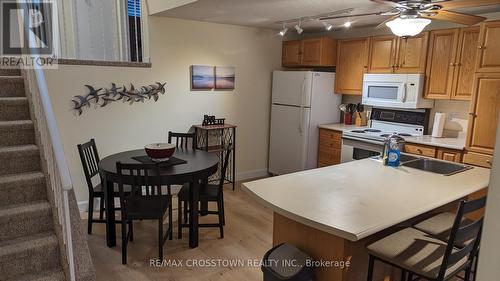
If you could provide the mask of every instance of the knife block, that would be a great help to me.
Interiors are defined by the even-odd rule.
[[[367,125],[367,119],[362,116],[365,115],[359,112],[357,112],[356,115],[355,121],[355,125],[358,127],[363,127]]]

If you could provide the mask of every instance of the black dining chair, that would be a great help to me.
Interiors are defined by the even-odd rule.
[[[227,169],[232,151],[230,143],[229,145],[229,149],[227,149],[225,155],[218,184],[205,184],[200,190],[199,201],[212,202],[216,202],[217,206],[217,211],[207,211],[207,214],[218,215],[218,223],[212,224],[198,224],[199,227],[218,227],[220,232],[220,238],[224,238],[224,232],[223,228],[225,224],[225,216],[223,192]],[[184,184],[178,194],[178,238],[182,239],[182,228],[186,228],[189,227],[189,202],[190,184]],[[182,214],[184,214],[184,222],[182,219]]]
[[[169,131],[168,134],[168,143],[174,144],[173,143],[172,141],[175,141],[175,144],[177,148],[181,148],[188,149],[186,148],[196,149],[197,141],[195,133],[177,133]]]
[[[127,250],[128,242],[133,240],[133,220],[158,220],[158,235],[159,259],[163,261],[163,248],[166,241],[172,234],[172,217],[168,216],[168,228],[165,234],[163,232],[163,223],[165,215],[171,210],[171,195],[167,194],[162,194],[160,169],[158,165],[154,164],[126,164],[117,162],[116,167],[119,178],[119,184],[118,184],[121,209],[122,257],[122,264],[127,264]],[[125,192],[124,184],[131,185],[131,192]]]
[[[450,280],[465,270],[463,280],[470,281],[474,258],[478,250],[482,231],[483,217],[465,224],[463,222],[466,215],[485,207],[486,197],[471,201],[461,201],[456,214],[448,239],[444,241],[438,237],[411,227],[399,231],[366,246],[370,256],[367,281],[371,281],[373,277],[374,260],[378,260],[396,267],[402,270],[402,280],[420,280],[441,281]]]
[[[99,169],[98,166],[100,160],[96,144],[94,139],[92,139],[85,143],[77,145],[88,189],[89,196],[88,203],[88,234],[92,234],[92,223],[105,223],[104,213],[105,209],[104,202],[104,191],[102,183],[102,179],[99,175]],[[96,198],[100,198],[99,219],[94,219],[93,215],[94,211],[94,202]],[[115,186],[113,196],[118,198],[118,188]],[[93,179],[98,176],[100,181],[96,184],[93,183]]]

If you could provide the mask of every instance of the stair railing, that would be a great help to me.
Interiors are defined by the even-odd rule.
[[[76,277],[71,227],[71,223],[68,194],[73,188],[73,186],[59,133],[48,90],[43,69],[36,68],[34,69],[25,69],[23,73],[26,80],[34,116],[39,136],[39,143],[42,155],[50,183],[49,185],[53,194],[53,199],[56,210],[58,221],[62,231],[63,242],[65,247],[69,269],[70,280],[75,281]]]

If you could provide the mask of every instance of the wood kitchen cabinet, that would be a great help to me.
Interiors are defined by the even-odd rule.
[[[427,55],[429,36],[429,32],[423,32],[418,35],[413,37],[405,38],[398,38],[397,58],[396,69],[395,73],[425,73],[426,69],[426,65]]]
[[[396,61],[398,38],[394,36],[379,36],[370,38],[370,49],[369,54],[368,73],[394,73],[395,69]]]
[[[459,29],[450,29],[446,30],[438,30],[430,32],[429,46],[427,64],[425,90],[424,98],[435,99],[450,99],[452,90],[454,71],[454,63],[456,54],[456,50],[458,45]]]
[[[301,53],[301,41],[299,40],[294,40],[292,41],[284,41],[282,44],[282,66],[298,66],[300,65]]]
[[[492,166],[492,160],[493,156],[485,154],[472,152],[466,152],[463,156],[463,163],[482,167],[487,168],[491,168]]]
[[[423,145],[416,144],[410,143],[406,143],[404,147],[404,152],[411,154],[422,156],[424,156],[434,158],[436,157],[436,147]]]
[[[322,167],[339,164],[341,163],[341,156],[342,136],[342,132],[331,130],[323,129],[319,128],[319,138],[318,161],[317,166]]]
[[[452,162],[461,163],[462,161],[462,152],[461,150],[457,150],[444,148],[438,148],[436,154],[436,158],[439,159]]]
[[[426,78],[426,84],[424,94],[425,97],[431,99],[445,99],[470,100],[472,93],[472,83],[475,71],[476,46],[478,41],[479,31],[479,27],[470,27],[472,28],[438,30],[430,32],[429,46],[427,63]]]
[[[460,28],[460,32],[454,65],[454,77],[451,95],[451,99],[458,100],[470,100],[472,96],[477,54],[477,46],[479,38],[479,34],[480,30],[479,27]]]
[[[335,39],[327,37],[322,37],[320,38],[316,38],[300,40],[286,41],[283,42],[282,51],[282,66],[286,67],[307,66],[332,67],[336,65],[336,49],[337,45]]]
[[[370,39],[369,59],[368,68],[368,73],[425,73],[425,68],[428,44],[428,33],[425,32],[420,35],[408,38],[401,38],[394,36],[377,36]]]
[[[498,116],[500,109],[500,73],[476,73],[473,89],[473,98],[470,106],[468,134],[466,146],[468,151],[492,155],[495,144],[496,136],[496,132],[498,121]]]
[[[491,22],[486,22],[481,24],[480,41],[478,45],[478,55],[476,72],[500,72],[500,21],[493,21]]]
[[[369,43],[370,42],[369,38],[358,38],[356,39],[339,40],[337,48],[337,61],[335,85],[335,92],[339,94],[360,95],[362,92],[363,76],[367,71],[368,65]]]

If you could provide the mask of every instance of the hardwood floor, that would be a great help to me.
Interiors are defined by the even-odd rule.
[[[229,185],[225,189],[226,222],[224,239],[219,239],[219,233],[217,228],[200,228],[200,247],[193,249],[188,248],[187,229],[184,229],[183,240],[177,239],[176,208],[174,204],[174,237],[172,241],[167,240],[164,250],[166,262],[171,261],[173,265],[157,267],[150,266],[150,259],[158,259],[157,232],[157,224],[149,221],[139,221],[134,223],[134,241],[128,244],[128,264],[125,266],[121,264],[121,236],[117,236],[117,246],[113,248],[106,247],[104,224],[93,224],[93,234],[88,236],[88,241],[96,272],[97,280],[109,281],[114,280],[148,280],[189,281],[262,280],[262,273],[259,266],[248,266],[248,260],[260,260],[265,252],[272,247],[272,212],[249,198],[238,185],[234,193]],[[244,262],[245,266],[228,266],[202,267],[186,266],[187,262],[193,263],[193,259],[199,260],[216,259]],[[201,217],[199,222],[215,222],[216,216]],[[175,267],[172,262],[179,260],[183,262],[183,266]],[[121,233],[118,225],[117,234]],[[85,226],[87,221],[83,220]]]

